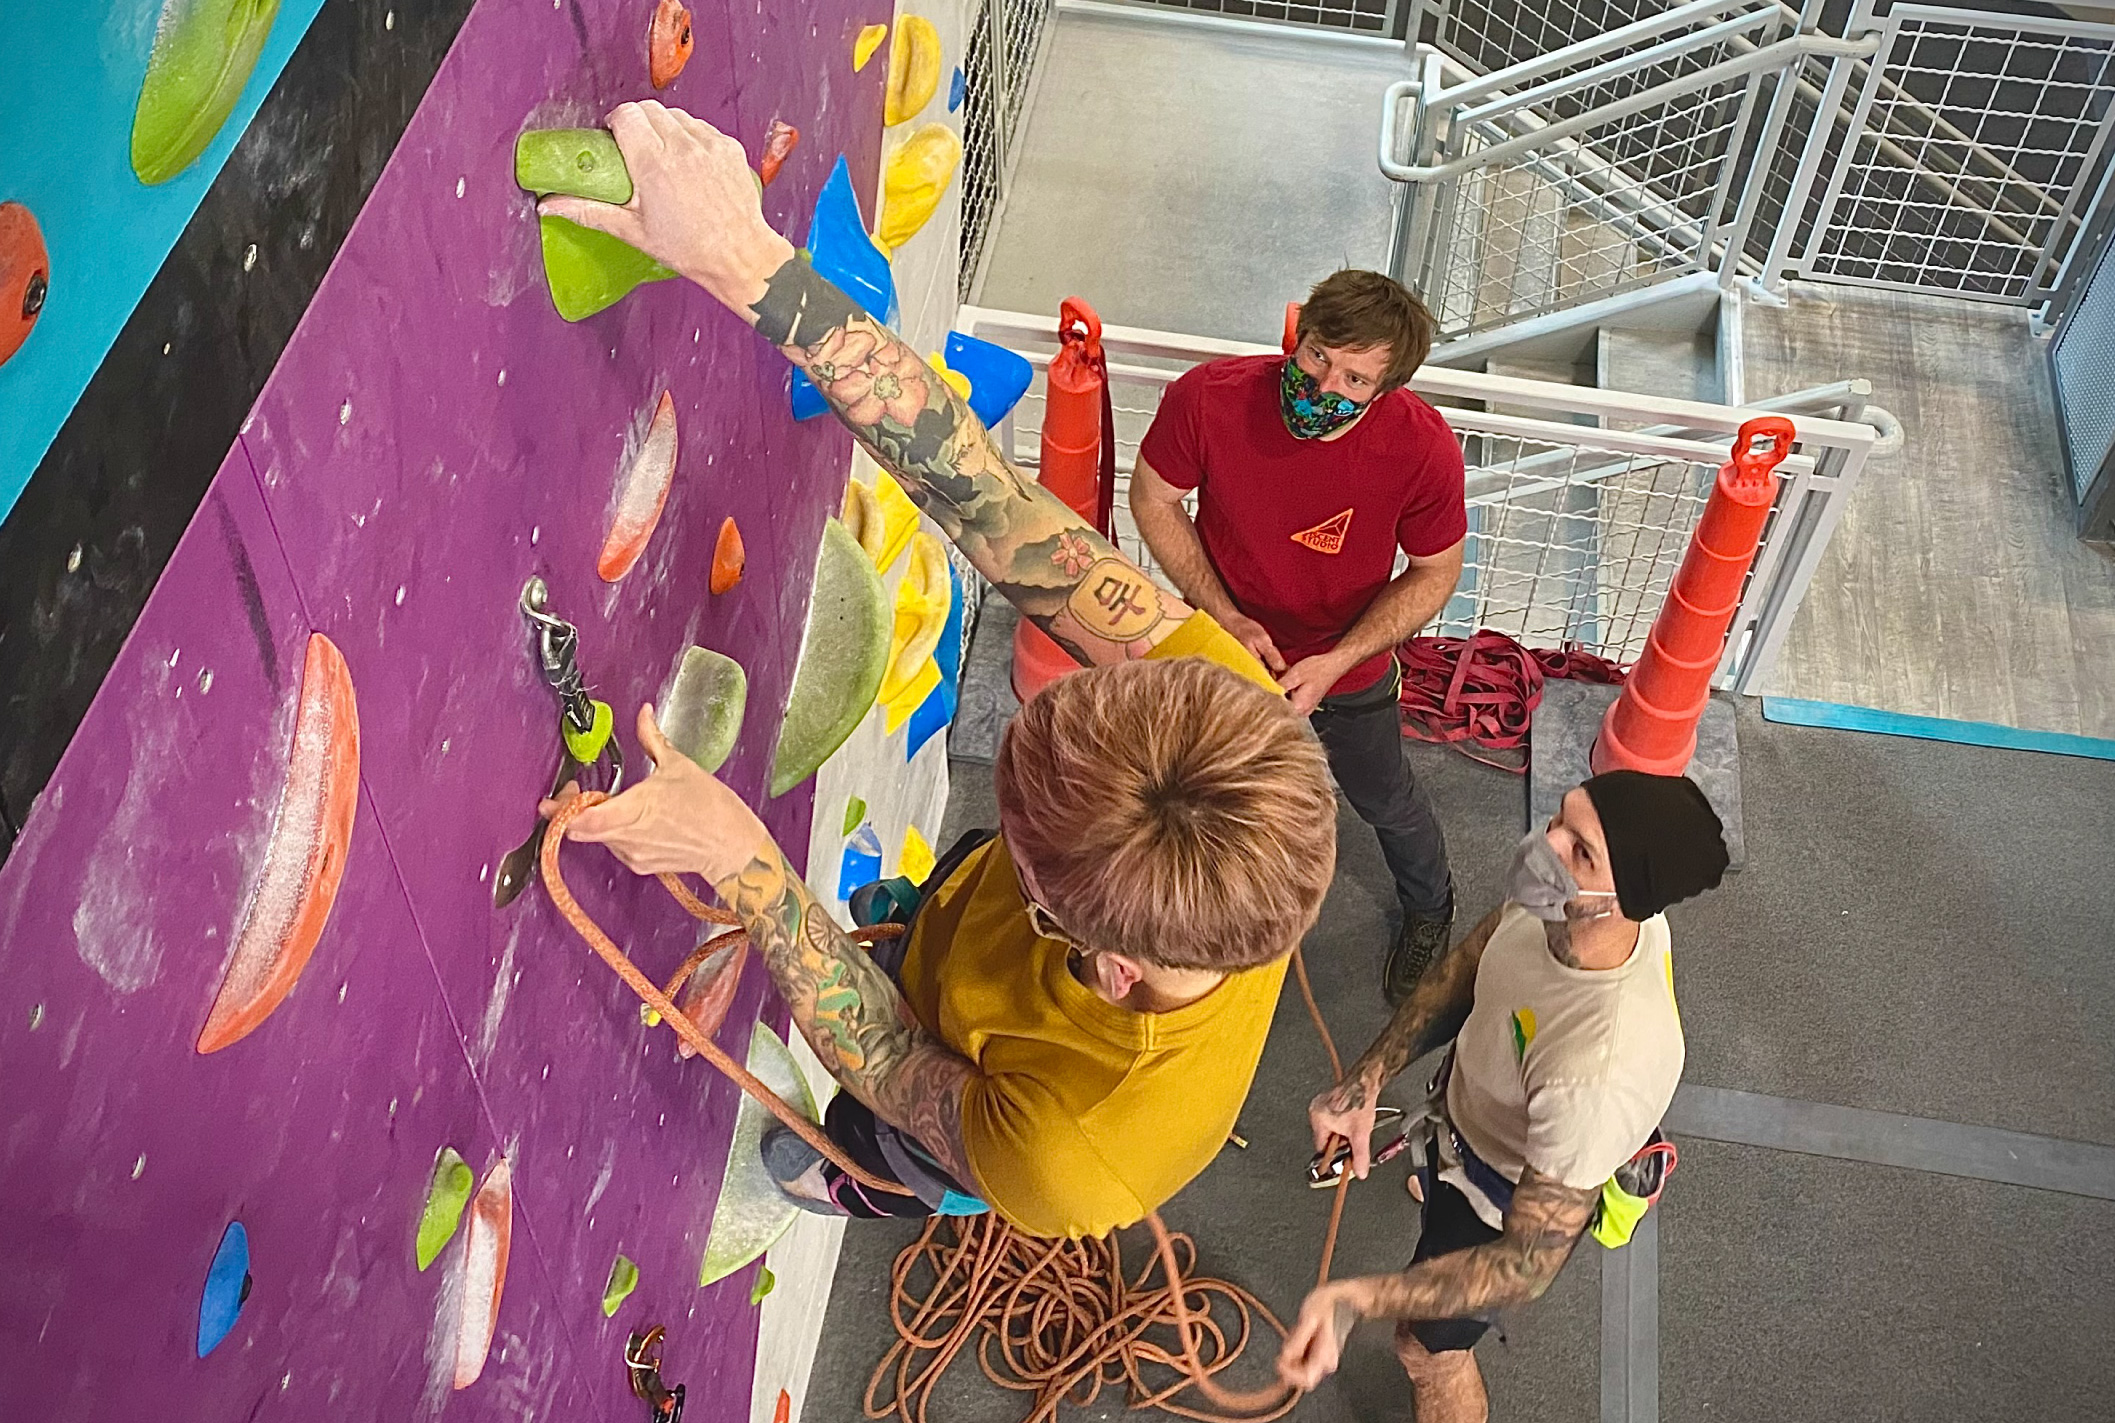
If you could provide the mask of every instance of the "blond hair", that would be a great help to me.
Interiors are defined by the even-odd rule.
[[[1006,731],[994,767],[1000,822],[1011,853],[1032,875],[1046,910],[1081,943],[1162,966],[1230,971],[1266,963],[1288,952],[1313,924],[1334,870],[1336,805],[1323,751],[1306,724],[1283,699],[1207,659],[1190,657],[1089,668],[1059,678],[1021,709]]]

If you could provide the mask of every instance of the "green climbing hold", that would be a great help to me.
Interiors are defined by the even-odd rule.
[[[716,772],[730,756],[744,720],[748,682],[743,668],[730,657],[702,647],[692,646],[685,654],[673,684],[660,709],[660,728],[668,740],[708,772]]]
[[[616,1311],[636,1288],[638,1283],[638,1269],[634,1262],[620,1252],[614,1258],[602,1297],[602,1311],[606,1317],[613,1317]]]
[[[444,1146],[438,1154],[426,1203],[417,1233],[415,1250],[418,1268],[423,1273],[455,1234],[474,1185],[474,1174],[462,1157],[451,1147]]]
[[[516,137],[515,170],[518,185],[541,196],[555,193],[615,204],[628,203],[634,190],[616,140],[603,128],[527,131]]]
[[[569,754],[583,765],[593,765],[609,743],[614,727],[613,709],[606,701],[593,700],[590,704],[592,711],[592,724],[586,732],[579,732],[569,720],[561,720],[562,738]]]
[[[677,274],[644,253],[614,237],[555,216],[545,215],[539,217],[545,273],[555,307],[563,320],[578,321],[608,308],[641,284],[672,279]]]
[[[861,797],[853,796],[847,802],[841,834],[845,837],[849,837],[853,834],[865,817],[868,805]]]
[[[761,1136],[777,1120],[746,1093],[742,1095],[701,1267],[699,1286],[713,1285],[760,1257],[792,1224],[798,1211],[766,1173],[760,1153]],[[820,1116],[807,1080],[784,1043],[765,1023],[755,1022],[745,1065],[763,1083],[812,1122]]]
[[[894,615],[874,565],[844,524],[833,518],[826,520],[817,563],[806,629],[785,717],[781,727],[769,789],[772,796],[780,796],[810,777],[852,732],[873,705],[887,665]]]
[[[276,16],[279,0],[165,0],[136,110],[131,139],[131,164],[140,181],[153,186],[174,178],[196,160],[213,141],[234,108],[256,64]]]
[[[764,1298],[770,1294],[775,1287],[775,1276],[767,1265],[760,1265],[758,1275],[752,1286],[750,1301],[752,1306],[760,1304]]]

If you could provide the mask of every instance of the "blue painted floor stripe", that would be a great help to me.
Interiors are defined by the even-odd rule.
[[[1786,724],[1866,732],[2004,749],[2024,750],[2115,761],[2115,740],[2063,733],[2027,730],[1998,724],[1945,719],[1827,702],[1764,696],[1762,710],[1765,720]]]

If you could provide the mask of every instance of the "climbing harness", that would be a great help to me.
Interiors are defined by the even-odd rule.
[[[577,658],[579,640],[578,627],[548,611],[548,587],[540,577],[530,577],[518,603],[535,639],[537,662],[542,675],[561,703],[559,762],[548,795],[555,797],[568,782],[580,782],[585,790],[589,771],[606,759],[609,768],[604,792],[614,795],[622,785],[624,768],[621,744],[614,735],[614,715],[609,703],[587,697]],[[516,899],[535,874],[548,823],[540,819],[528,838],[502,858],[493,881],[494,908],[505,907]]]
[[[1402,669],[1401,721],[1404,734],[1424,742],[1452,744],[1471,759],[1517,773],[1525,771],[1527,742],[1533,712],[1541,701],[1544,679],[1552,677],[1604,684],[1621,684],[1626,673],[1617,664],[1579,649],[1530,650],[1501,633],[1481,629],[1467,639],[1418,637],[1403,642],[1396,654]],[[1480,755],[1469,746],[1517,754],[1503,759]]]
[[[1153,1407],[1203,1423],[1264,1423],[1288,1413],[1301,1395],[1281,1384],[1234,1391],[1214,1378],[1243,1353],[1252,1331],[1251,1310],[1282,1336],[1286,1328],[1254,1295],[1228,1282],[1188,1275],[1196,1255],[1194,1243],[1148,1213],[1156,1251],[1134,1279],[1125,1275],[1120,1240],[1046,1241],[1024,1235],[995,1215],[931,1218],[919,1240],[900,1254],[892,1273],[891,1313],[899,1337],[876,1369],[867,1391],[867,1416],[925,1423],[930,1395],[949,1365],[974,1338],[981,1367],[999,1385],[1036,1395],[1027,1423],[1048,1423],[1062,1403],[1082,1404],[1118,1382],[1127,1384],[1130,1407]],[[704,953],[689,956],[666,990],[653,983],[584,911],[563,882],[558,855],[572,820],[609,796],[590,790],[571,799],[554,814],[540,840],[540,875],[560,914],[660,1020],[839,1170],[869,1189],[909,1196],[909,1188],[867,1173],[809,1120],[728,1056],[671,999]],[[657,876],[679,904],[700,921],[739,926],[737,916],[704,904],[671,874]],[[1343,1069],[1296,948],[1292,968],[1338,1081]],[[1317,1284],[1328,1279],[1350,1176],[1339,1176],[1320,1259]],[[901,925],[880,924],[850,931],[863,947],[904,932]],[[931,1292],[921,1300],[911,1292],[907,1279],[922,1261],[935,1274]],[[1179,1343],[1173,1350],[1144,1337],[1152,1327],[1173,1325]],[[1145,1365],[1172,1368],[1179,1376],[1168,1384],[1150,1384],[1140,1372]],[[1222,1413],[1191,1407],[1176,1396],[1192,1386]],[[1214,1316],[1215,1300],[1233,1306],[1227,1323]],[[876,1392],[893,1379],[890,1398],[877,1406]],[[1157,1259],[1164,1283],[1148,1284]],[[952,1221],[953,1240],[942,1242],[939,1232]]]

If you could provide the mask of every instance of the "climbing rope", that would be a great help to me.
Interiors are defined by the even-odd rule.
[[[1400,701],[1402,730],[1419,741],[1452,744],[1471,759],[1517,773],[1525,771],[1525,748],[1534,711],[1540,702],[1546,677],[1618,685],[1626,675],[1617,664],[1578,649],[1530,650],[1501,633],[1481,629],[1466,639],[1419,637],[1407,640],[1396,650],[1403,674]],[[1487,757],[1468,748],[1472,745],[1488,750],[1519,753],[1505,758]]]
[[[1124,1384],[1131,1408],[1155,1408],[1203,1423],[1266,1423],[1289,1412],[1300,1395],[1281,1384],[1235,1391],[1215,1379],[1243,1353],[1253,1331],[1251,1311],[1283,1337],[1286,1328],[1253,1293],[1225,1281],[1191,1276],[1197,1253],[1190,1236],[1169,1231],[1156,1212],[1146,1216],[1156,1247],[1135,1278],[1126,1274],[1120,1238],[1050,1241],[1024,1235],[993,1213],[972,1217],[932,1217],[919,1239],[899,1254],[891,1273],[891,1313],[898,1337],[871,1377],[864,1402],[867,1417],[925,1423],[932,1390],[972,1338],[985,1375],[1001,1387],[1036,1395],[1027,1423],[1048,1423],[1062,1404],[1088,1405],[1107,1387]],[[833,1164],[867,1188],[908,1196],[908,1188],[865,1172],[817,1127],[726,1054],[673,1003],[673,996],[708,953],[744,934],[735,915],[703,903],[671,874],[657,876],[677,902],[700,921],[734,926],[688,956],[665,990],[654,984],[588,916],[562,881],[558,852],[575,817],[607,796],[590,791],[570,799],[551,819],[540,852],[540,875],[563,918],[674,1032]],[[1337,1080],[1342,1065],[1296,947],[1292,966]],[[1338,1179],[1316,1283],[1327,1281],[1351,1173]],[[899,925],[851,931],[863,946],[903,932]],[[921,1298],[908,1283],[921,1263],[933,1273],[933,1284]],[[1178,1396],[1193,1387],[1222,1412],[1193,1408]],[[1177,1342],[1173,1350],[1146,1337],[1154,1327],[1173,1327]],[[1174,1370],[1170,1381],[1148,1381],[1148,1366]],[[1224,1323],[1215,1311],[1221,1302],[1231,1308]],[[885,1401],[875,1401],[884,1384],[893,1384]],[[1157,1263],[1162,1283],[1149,1283]]]

